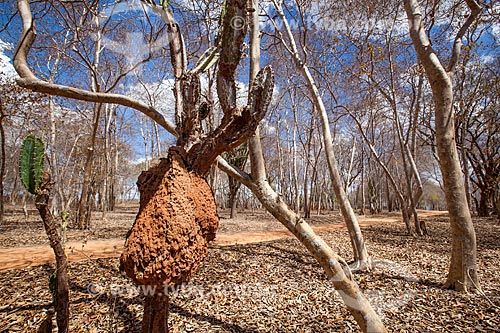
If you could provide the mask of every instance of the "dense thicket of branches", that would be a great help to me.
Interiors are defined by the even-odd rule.
[[[445,209],[435,151],[435,137],[429,86],[411,48],[400,3],[374,1],[371,6],[321,3],[297,4],[293,2],[283,3],[302,52],[317,78],[317,84],[330,113],[340,171],[352,204],[359,212],[408,209],[410,195],[417,187],[408,158],[408,152],[416,163],[424,188],[423,195],[415,204],[420,208]],[[134,115],[122,108],[107,106],[97,115],[94,105],[55,99],[51,102],[44,96],[17,92],[12,79],[5,71],[2,82],[5,138],[4,202],[19,203],[23,195],[16,174],[16,153],[20,138],[33,131],[45,138],[50,152],[55,152],[51,162],[59,174],[53,208],[73,214],[79,200],[88,151],[94,152],[88,191],[89,208],[105,211],[112,209],[116,201],[135,198],[134,180],[138,173],[164,154],[171,138],[149,119]],[[88,2],[87,6],[103,13],[100,17],[90,9],[55,1],[36,8],[37,13],[46,17],[38,26],[40,37],[36,45],[38,68],[42,76],[82,87],[91,87],[94,79],[98,90],[127,91],[162,109],[167,115],[173,112],[173,99],[166,55],[164,22],[154,19],[135,21],[131,15],[111,14],[111,7]],[[328,185],[327,167],[317,114],[302,80],[276,41],[282,38],[279,21],[272,22],[274,8],[266,3],[262,13],[266,22],[262,41],[266,50],[266,61],[276,67],[278,87],[272,112],[261,129],[270,181],[291,205],[308,214],[337,208],[334,194]],[[458,116],[457,135],[464,170],[469,179],[470,207],[482,216],[495,213],[499,196],[498,145],[498,76],[499,60],[489,20],[496,13],[491,6],[485,6],[483,22],[473,27],[465,37],[468,45],[459,73],[454,77],[457,84],[456,112]],[[190,50],[202,50],[213,41],[216,24],[213,19],[220,4],[192,6],[179,3],[179,23],[197,28],[183,31]],[[449,9],[458,16],[465,10],[449,1],[424,10],[430,14],[427,24],[433,37],[439,39],[456,29],[456,25],[446,25],[444,13]],[[227,207],[235,193],[226,178],[211,174],[220,207]],[[235,198],[237,206],[244,208],[260,206],[246,189]],[[128,39],[140,43],[139,47],[154,46],[126,56]],[[215,94],[210,74],[204,84],[206,93]],[[99,42],[102,48],[96,65],[96,48]],[[2,48],[7,55],[13,51],[4,42]],[[207,126],[218,122],[217,111]],[[156,71],[148,71],[146,63],[154,64]],[[15,19],[8,26],[13,32],[17,24]],[[70,68],[73,75],[58,75]],[[49,107],[53,109],[52,119],[47,116]],[[125,22],[127,29],[114,29]],[[93,127],[97,134],[92,147]],[[77,13],[82,22],[74,22]],[[241,97],[247,87],[241,85]],[[398,142],[400,134],[403,140],[403,146]],[[405,175],[410,175],[408,187]],[[391,185],[391,177],[398,186]],[[134,166],[129,161],[139,161]]]

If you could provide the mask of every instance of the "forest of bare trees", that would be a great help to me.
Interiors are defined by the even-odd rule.
[[[351,271],[371,271],[369,244],[365,244],[357,216],[397,212],[406,226],[406,234],[420,238],[433,232],[419,216],[418,210],[448,210],[450,216],[451,256],[446,287],[467,292],[481,289],[476,259],[476,237],[471,216],[500,216],[500,31],[498,24],[500,9],[493,1],[370,1],[242,1],[58,1],[34,2],[20,0],[3,3],[0,39],[0,125],[2,162],[0,166],[0,229],[7,207],[22,205],[26,215],[35,198],[23,189],[18,171],[21,142],[29,134],[42,138],[46,149],[46,160],[53,182],[50,209],[63,228],[89,230],[96,219],[106,224],[106,213],[114,211],[117,204],[143,198],[136,185],[140,173],[162,164],[172,146],[182,147],[187,168],[208,182],[219,210],[230,209],[231,219],[240,211],[266,209],[299,239],[320,263],[364,333],[385,331],[385,327],[351,279]],[[339,210],[348,228],[355,265],[349,266],[305,223],[309,217]],[[143,331],[162,332],[162,328],[152,328],[157,309],[153,308]],[[246,125],[260,123],[250,134]]]
[[[421,64],[411,64],[413,56],[406,31],[402,31],[401,11],[386,13],[387,8],[356,8],[354,15],[363,14],[367,23],[354,30],[341,27],[351,13],[345,12],[337,32],[333,28],[335,8],[329,8],[318,22],[311,22],[312,18],[293,18],[293,25],[309,67],[317,76],[315,82],[329,108],[340,175],[353,205],[359,211],[399,210],[404,206],[411,215],[411,201],[420,208],[445,208],[437,163],[435,132],[431,115],[430,91]],[[16,175],[16,148],[26,133],[40,133],[48,145],[52,171],[58,175],[54,209],[71,213],[81,200],[82,187],[89,198],[89,207],[105,212],[118,200],[137,199],[132,188],[135,177],[163,154],[173,138],[161,132],[157,123],[112,105],[96,106],[59,100],[25,92],[20,96],[7,58],[3,63],[5,70],[2,80],[2,121],[5,137],[4,197],[13,204],[24,200]],[[274,97],[273,108],[261,131],[271,183],[293,207],[307,214],[335,208],[336,203],[329,186],[318,112],[291,58],[287,59],[287,45],[274,44],[283,39],[282,22],[275,22],[275,27],[264,30],[263,41],[272,48],[266,55],[266,61],[280,67],[280,86]],[[466,180],[471,209],[482,216],[495,213],[498,199],[498,151],[496,106],[498,87],[498,60],[494,51],[496,39],[488,40],[488,20],[481,25],[474,24],[467,32],[467,40],[477,48],[467,46],[454,79],[457,86],[455,109],[457,116],[456,136]],[[173,113],[173,99],[168,71],[154,70],[159,83],[145,82],[143,77],[126,78],[142,64],[160,57],[165,51],[158,46],[164,27],[149,32],[156,54],[137,54],[145,58],[132,59],[114,48],[127,47],[126,38],[142,38],[146,31],[139,31],[123,32],[122,41],[107,37],[100,41],[94,37],[91,22],[87,28],[65,18],[63,27],[41,48],[38,66],[50,82],[59,76],[69,81],[85,74],[100,75],[99,89],[104,91],[127,85],[131,93],[160,108],[168,115]],[[217,189],[218,203],[224,207],[230,205],[230,186],[226,179],[213,173],[213,186]],[[259,205],[248,193],[241,193],[236,201],[245,208]],[[100,71],[99,59],[86,48],[96,49],[104,42],[105,58]],[[5,54],[14,52],[14,40],[1,43]],[[85,34],[91,44],[79,50],[77,38]],[[67,68],[78,65],[73,77],[61,76]],[[111,73],[107,62],[114,61],[120,66]],[[383,28],[370,23],[376,19],[388,26]],[[199,39],[200,46],[209,42],[210,35]],[[319,25],[317,31],[308,28],[313,24]],[[213,79],[208,78],[207,85],[213,86]],[[106,22],[100,22],[107,29],[112,30]],[[330,41],[333,32],[337,42]],[[13,4],[9,11],[16,12]]]

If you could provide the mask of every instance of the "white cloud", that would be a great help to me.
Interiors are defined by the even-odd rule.
[[[492,28],[491,32],[495,39],[496,43],[500,45],[500,24],[496,24],[498,25],[493,25]],[[499,9],[500,11],[500,8]]]
[[[491,55],[481,55],[480,58],[481,60],[479,61],[483,64],[489,64],[493,63],[496,59],[496,57]]]
[[[153,106],[158,111],[165,115],[168,119],[173,120],[175,112],[175,100],[172,88],[174,85],[174,79],[167,79],[157,83],[153,83],[137,84],[129,88],[128,94],[135,98]]]
[[[5,83],[12,80],[18,76],[13,66],[9,57],[5,55],[4,51],[13,49],[13,45],[5,42],[0,39],[0,83]]]

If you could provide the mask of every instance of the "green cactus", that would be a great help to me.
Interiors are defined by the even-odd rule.
[[[220,15],[218,24],[219,26],[215,39],[216,43],[215,43],[217,47],[220,47],[222,43],[221,38],[223,30],[223,26],[224,18],[226,14],[227,1],[224,1],[224,3],[221,10],[221,14]]]
[[[203,53],[191,72],[194,74],[197,74],[202,73],[206,71],[212,67],[218,60],[220,56],[220,54],[218,51],[217,47],[213,46],[208,49]]]
[[[44,155],[45,153],[43,140],[32,135],[28,135],[23,141],[19,161],[19,170],[22,183],[29,193],[36,194],[39,188],[42,178],[44,163]]]

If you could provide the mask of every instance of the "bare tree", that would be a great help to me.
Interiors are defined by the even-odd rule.
[[[417,54],[425,70],[432,89],[435,111],[435,125],[439,162],[443,179],[445,195],[449,213],[452,232],[452,246],[451,259],[446,286],[453,289],[465,291],[480,289],[478,277],[476,236],[473,225],[465,191],[462,172],[455,140],[455,123],[453,109],[454,92],[452,79],[460,54],[462,46],[462,39],[469,27],[473,24],[480,14],[481,8],[475,0],[465,0],[467,6],[471,12],[454,38],[454,42],[448,66],[446,68],[433,48],[424,27],[423,20],[423,13],[418,2],[414,0],[403,0],[404,6],[407,14],[411,38]]]
[[[225,159],[231,164],[236,167],[242,170],[244,169],[247,161],[249,152],[248,149],[248,145],[245,143],[233,150],[224,154]],[[237,198],[241,183],[229,175],[228,176],[229,192],[229,196],[230,218],[235,218],[237,215]]]
[[[474,201],[478,215],[483,217],[489,215],[495,206],[495,198],[500,177],[500,156],[498,134],[500,130],[500,122],[496,111],[500,102],[497,92],[500,86],[498,75],[500,62],[496,59],[487,65],[480,64],[481,60],[472,54],[472,50],[468,49],[464,57],[457,80],[457,102],[455,106],[457,114],[457,139],[460,149],[469,208],[473,210],[472,201]],[[474,196],[470,195],[475,192]]]
[[[414,74],[406,69],[405,36],[401,35],[397,29],[400,7],[398,3],[390,3],[387,9],[388,3],[375,2],[373,6],[365,8],[355,8],[347,17],[354,15],[362,17],[366,21],[375,18],[382,22],[382,27],[365,23],[354,29],[346,29],[340,33],[343,42],[355,50],[351,67],[347,65],[340,67],[349,74],[344,81],[349,88],[343,89],[354,89],[357,93],[351,93],[349,100],[344,104],[349,105],[348,112],[356,123],[358,130],[366,133],[361,133],[375,158],[384,172],[397,198],[407,230],[408,234],[425,234],[425,222],[419,220],[416,207],[422,195],[422,184],[416,162],[414,134],[418,125],[419,109],[417,91],[413,92],[410,103],[406,97]],[[389,129],[396,142],[395,157],[391,166],[381,158],[381,154],[376,152],[374,137],[365,132],[373,127],[373,116],[383,119],[383,123],[390,122]],[[399,172],[401,168],[404,176],[400,186],[396,176],[391,171]],[[334,55],[337,63],[341,64],[342,53]],[[360,124],[368,117],[366,129]],[[410,221],[412,214],[414,218],[414,229]],[[402,167],[394,167],[395,162],[400,163]],[[356,94],[358,98],[352,98]]]
[[[356,268],[362,270],[371,268],[371,261],[366,248],[358,222],[344,189],[338,169],[338,165],[333,147],[333,143],[327,111],[319,92],[314,79],[307,65],[302,58],[300,54],[292,32],[282,7],[282,1],[273,0],[273,4],[284,27],[284,32],[288,41],[282,35],[281,31],[277,30],[279,34],[278,38],[280,42],[290,55],[294,64],[303,76],[315,107],[319,113],[322,126],[324,145],[333,188],[340,206],[342,213],[348,229],[353,249]]]

